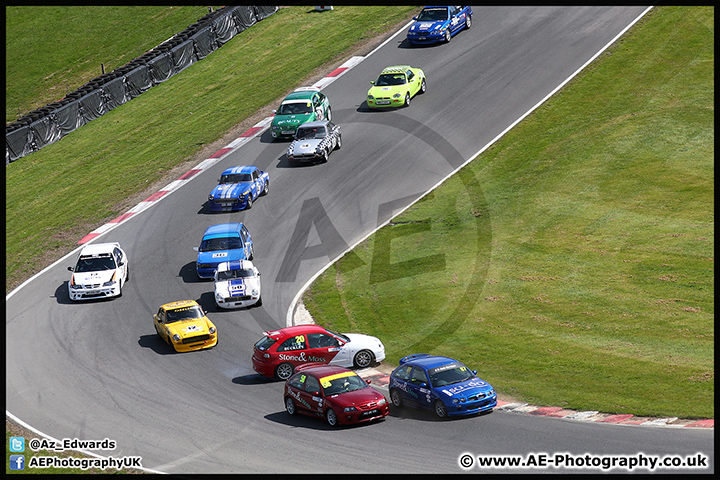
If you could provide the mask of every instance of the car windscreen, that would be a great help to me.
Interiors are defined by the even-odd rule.
[[[220,183],[236,183],[249,182],[253,180],[251,174],[245,173],[240,174],[230,174],[222,175],[220,179]]]
[[[74,270],[76,272],[86,272],[110,270],[115,269],[116,265],[114,258],[108,254],[107,256],[95,257],[80,257]]]
[[[381,74],[375,83],[375,86],[391,86],[402,85],[406,83],[406,79],[404,74]]]
[[[366,381],[353,372],[349,372],[345,374],[338,374],[320,378],[320,382],[323,388],[325,396],[335,395],[370,387],[366,382]]]
[[[238,278],[244,278],[256,276],[254,270],[250,269],[234,269],[236,270],[218,271],[218,280],[220,281]]]
[[[204,316],[203,312],[199,306],[191,306],[170,310],[166,314],[166,319],[165,323],[172,323],[183,320],[201,318]]]
[[[241,249],[242,247],[242,243],[240,237],[222,237],[218,238],[213,238],[202,240],[199,251],[202,252],[226,250]]]
[[[325,127],[307,127],[299,129],[296,134],[296,139],[300,140],[315,139],[321,139],[325,137],[326,133]]]
[[[312,113],[312,107],[310,103],[305,101],[301,102],[297,102],[287,103],[281,104],[279,110],[278,108],[277,114],[281,115],[304,114]]]
[[[468,380],[474,376],[473,372],[463,365],[459,363],[454,363],[434,368],[428,370],[428,374],[432,387],[438,387],[461,382]]]
[[[417,16],[417,21],[443,21],[448,19],[448,12],[447,8],[436,8],[432,9],[425,9]]]
[[[328,330],[325,330],[329,333],[339,338],[340,338],[346,342],[350,342],[350,338],[343,334]]]

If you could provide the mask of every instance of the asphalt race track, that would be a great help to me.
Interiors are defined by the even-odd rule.
[[[67,283],[75,252],[12,294],[6,305],[6,410],[54,439],[116,440],[116,450],[95,452],[111,457],[141,456],[143,468],[170,473],[462,473],[458,460],[462,454],[525,455],[533,453],[586,455],[708,455],[709,472],[715,471],[713,429],[643,427],[597,424],[499,412],[464,419],[441,421],[429,413],[395,409],[383,422],[351,428],[332,428],[320,420],[290,416],[283,410],[282,383],[256,376],[250,362],[252,347],[263,331],[284,326],[295,297],[315,274],[467,161],[581,67],[646,9],[642,7],[541,8],[537,7],[474,7],[473,27],[456,35],[448,45],[409,49],[403,31],[323,90],[331,101],[334,121],[343,127],[343,145],[325,164],[290,167],[284,155],[288,142],[272,142],[268,130],[146,210],[94,241],[119,241],[129,256],[130,278],[120,299],[73,304],[68,300]],[[264,306],[248,310],[221,311],[214,305],[211,282],[196,279],[194,247],[210,224],[244,221],[255,241],[255,263],[262,273]],[[209,350],[174,355],[155,333],[151,316],[162,303],[185,299],[198,300],[218,327],[219,345]],[[270,192],[245,212],[211,214],[206,199],[224,168],[248,163],[270,172]],[[427,94],[415,96],[408,109],[370,112],[363,102],[370,82],[383,67],[399,63],[422,67],[428,78]],[[602,472],[579,467],[559,470],[527,467],[494,472]]]

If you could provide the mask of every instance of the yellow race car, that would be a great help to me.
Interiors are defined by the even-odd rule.
[[[208,318],[198,303],[193,300],[185,300],[169,303],[161,306],[158,311],[153,317],[156,333],[178,352],[183,352],[214,347],[218,342],[216,327]]]

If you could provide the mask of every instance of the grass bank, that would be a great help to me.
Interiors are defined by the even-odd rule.
[[[714,15],[713,7],[657,7],[570,84],[460,172],[332,266],[313,283],[302,299],[317,323],[339,331],[361,331],[383,339],[390,364],[407,354],[422,352],[448,355],[461,359],[502,392],[533,404],[645,416],[675,416],[683,418],[712,418],[714,414]]]

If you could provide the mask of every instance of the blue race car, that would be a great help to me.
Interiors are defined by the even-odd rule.
[[[198,252],[196,264],[196,271],[199,278],[213,278],[219,263],[240,260],[252,260],[254,256],[254,246],[248,229],[241,223],[227,223],[208,227],[203,236],[200,246],[195,248]]]
[[[260,170],[254,166],[239,166],[226,169],[222,174],[218,184],[208,196],[211,211],[236,211],[244,209],[250,209],[254,200],[267,194],[269,190],[269,173]]]
[[[400,407],[405,404],[419,408],[434,410],[439,417],[470,415],[491,410],[497,406],[497,395],[492,386],[476,376],[476,371],[472,371],[460,362],[451,358],[420,353],[407,356],[400,359],[400,365],[391,373],[389,387],[390,399],[395,407]]]
[[[448,43],[453,36],[464,28],[470,29],[472,22],[472,18],[473,12],[471,6],[425,6],[418,16],[412,18],[416,21],[410,28],[407,33],[407,38],[410,43],[415,45],[426,44],[433,44],[443,42]]]

